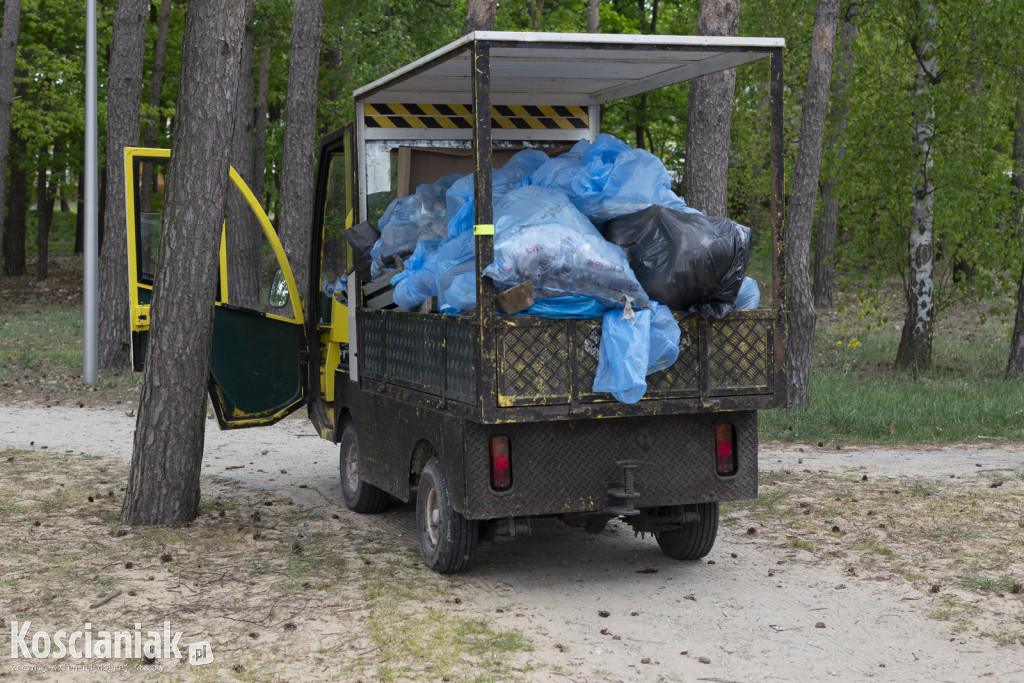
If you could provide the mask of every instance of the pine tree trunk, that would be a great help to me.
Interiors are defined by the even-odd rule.
[[[265,163],[266,135],[268,112],[269,70],[271,53],[269,39],[262,44],[260,52],[261,56],[258,80],[256,109],[254,115],[253,184],[251,188],[260,203],[264,206],[265,188]]]
[[[836,74],[832,92],[832,105],[829,113],[830,131],[827,142],[834,161],[822,188],[822,210],[819,220],[815,250],[813,292],[815,308],[832,308],[834,298],[834,256],[838,218],[838,199],[832,195],[838,180],[846,150],[845,130],[849,113],[848,84],[852,76],[853,48],[858,31],[859,4],[854,0],[849,4],[841,30],[836,61]]]
[[[9,190],[9,198],[4,226],[2,245],[4,261],[3,266],[3,274],[10,276],[17,276],[26,274],[26,219],[28,199],[27,174],[22,165],[27,154],[26,143],[16,130],[11,133],[9,175],[10,179]]]
[[[725,71],[698,78],[690,82],[687,140],[683,187],[686,203],[712,217],[725,217],[727,212],[727,188],[733,99],[735,84],[735,69]],[[698,35],[719,36],[734,36],[738,35],[740,7],[739,0],[701,0],[697,29]]]
[[[115,10],[108,86],[105,197],[102,244],[99,262],[99,364],[101,368],[127,368],[129,364],[130,335],[126,221],[125,177],[123,155],[123,147],[138,145],[140,137],[140,118],[145,30],[149,4],[147,0],[118,0]]]
[[[600,27],[600,0],[587,0],[587,7],[588,11],[587,18],[587,33],[599,33]]]
[[[154,57],[147,104],[152,109],[159,107],[160,103],[163,83],[172,0],[162,0],[158,22],[158,33],[154,51]],[[155,189],[154,164],[143,164],[140,184],[140,211],[147,213],[152,211],[152,195]],[[153,148],[156,143],[156,133],[159,122],[159,115],[152,115],[146,119],[143,135],[143,147]]]
[[[226,202],[226,230],[228,254],[228,286],[230,303],[251,308],[259,307],[260,261],[262,238],[262,228],[241,192],[229,186]],[[242,48],[239,81],[237,90],[230,162],[245,182],[252,188],[254,183],[253,152],[253,46],[254,34],[250,15],[247,19]]]
[[[936,11],[934,3],[926,3],[922,8],[921,34],[913,42],[917,64],[914,85],[914,142],[916,166],[912,190],[913,195],[909,241],[909,268],[906,292],[907,310],[895,363],[897,368],[914,372],[925,371],[931,368],[932,347],[935,312],[933,271],[934,263],[934,181],[932,176],[934,127],[934,87],[937,77],[934,35],[936,28]]]
[[[2,31],[0,35],[0,227],[3,227],[5,212],[6,183],[11,127],[11,115],[14,92],[14,80],[21,8],[21,0],[5,0]]]
[[[786,259],[787,301],[790,308],[789,331],[786,351],[788,380],[788,403],[790,407],[808,408],[809,387],[813,354],[813,342],[816,318],[812,297],[809,270],[810,237],[817,192],[825,125],[827,114],[835,37],[838,20],[840,0],[818,0],[815,12],[814,30],[807,82],[803,103],[799,145],[787,221]]]
[[[220,236],[228,178],[228,162],[243,32],[251,3],[232,0],[190,1],[186,14],[175,136],[175,151],[168,168],[165,199],[160,232],[160,266],[156,274],[151,312],[153,323],[150,333],[127,492],[122,511],[125,525],[187,524],[199,514],[200,476],[204,440],[206,399]]]
[[[1016,230],[1024,233],[1024,91],[1018,94],[1015,110],[1015,125],[1013,151],[1014,169],[1012,184],[1015,189],[1019,208]],[[1020,287],[1018,291],[1016,316],[1010,343],[1010,351],[1006,371],[1007,378],[1024,378],[1024,268],[1022,268]]]
[[[296,0],[292,26],[281,179],[279,232],[299,291],[292,295],[304,298],[307,290],[308,270],[308,251],[311,226],[316,145],[315,123],[323,5],[323,0]]]
[[[474,31],[488,31],[493,29],[497,5],[497,0],[468,0],[467,14],[464,23],[461,35],[465,35]]]

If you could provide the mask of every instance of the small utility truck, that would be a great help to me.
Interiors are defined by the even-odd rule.
[[[552,517],[595,534],[618,517],[642,535],[651,534],[666,555],[692,561],[708,554],[717,534],[720,502],[757,496],[757,410],[784,406],[786,325],[783,222],[782,39],[636,35],[474,32],[354,92],[355,121],[324,137],[319,155],[306,291],[299,293],[280,242],[253,194],[232,169],[234,188],[252,215],[225,222],[209,384],[211,401],[222,428],[267,426],[307,403],[309,419],[324,439],[340,444],[339,471],[345,504],[357,513],[379,513],[393,500],[415,501],[419,543],[425,563],[442,574],[465,571],[481,539],[508,539],[528,534],[535,518]],[[633,405],[593,391],[602,320],[499,315],[494,284],[481,272],[493,260],[492,172],[523,147],[552,149],[599,135],[602,105],[761,59],[770,61],[767,80],[773,281],[760,309],[734,311],[721,319],[675,316],[681,331],[678,361],[648,378],[646,396]],[[362,221],[377,222],[390,201],[450,172],[474,173],[476,308],[461,316],[395,309],[386,277],[361,282],[344,230]],[[137,370],[144,362],[159,221],[158,200],[140,185],[144,166],[167,164],[168,150],[126,149],[133,359]]]

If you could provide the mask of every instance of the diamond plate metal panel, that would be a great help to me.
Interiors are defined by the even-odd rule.
[[[663,398],[677,398],[697,396],[699,392],[699,378],[700,350],[696,315],[692,315],[680,320],[677,314],[676,319],[680,326],[679,356],[676,362],[670,367],[647,377],[648,389],[644,400]]]
[[[384,311],[387,320],[386,365],[390,382],[418,390],[431,395],[441,396],[444,385],[444,342],[445,324],[442,316],[394,311]]]
[[[469,321],[446,317],[446,398],[473,405],[477,405],[476,346],[476,327]]]
[[[381,380],[385,379],[386,367],[385,361],[386,337],[386,321],[382,310],[361,309],[362,322],[361,326],[362,334],[361,345],[359,349],[359,370],[362,375]]]
[[[708,321],[708,359],[709,387],[711,395],[724,395],[736,393],[767,393],[771,390],[772,352],[771,343],[773,330],[771,320],[728,319]]]
[[[570,374],[568,321],[561,320],[548,324],[520,325],[497,329],[497,342],[498,402],[500,406],[538,405],[569,402]]]
[[[641,494],[636,506],[647,507],[754,498],[757,494],[757,412],[750,412],[662,416],[485,426],[467,422],[465,432],[467,516],[474,519],[603,511],[609,504],[606,493],[609,483],[622,484],[624,472],[617,462],[636,459],[642,463],[635,471],[636,490]],[[509,492],[497,494],[489,488],[488,439],[493,435],[507,435],[510,440],[513,486]],[[715,470],[714,425],[724,422],[734,424],[737,436],[738,472],[729,478],[719,477]]]

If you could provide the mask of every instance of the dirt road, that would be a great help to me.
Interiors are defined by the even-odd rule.
[[[934,618],[937,599],[912,581],[884,572],[854,571],[825,553],[801,553],[799,544],[781,542],[742,521],[725,519],[716,546],[705,562],[682,565],[662,556],[652,538],[635,538],[629,528],[613,522],[602,534],[590,535],[549,520],[535,524],[531,538],[486,546],[462,585],[468,602],[497,625],[526,632],[536,646],[519,664],[544,665],[537,679],[654,681],[819,680],[1024,680],[1024,643],[968,629],[952,630],[950,622]],[[345,515],[337,480],[337,448],[316,436],[302,415],[265,429],[221,433],[211,419],[207,433],[204,474],[238,479],[258,486],[280,488],[299,501],[330,514]],[[995,444],[936,448],[834,448],[768,445],[760,453],[761,471],[851,473],[896,481],[972,481],[981,475],[1019,478],[1024,472],[1024,445]],[[129,460],[135,419],[123,410],[24,405],[0,405],[0,447],[82,452]],[[404,538],[415,548],[412,506],[398,506],[381,515],[357,520],[375,533]],[[1024,599],[1000,602],[999,622],[1024,630]]]

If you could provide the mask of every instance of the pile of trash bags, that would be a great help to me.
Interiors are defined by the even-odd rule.
[[[592,143],[584,139],[556,158],[534,148],[519,152],[493,174],[494,228],[494,261],[483,269],[500,290],[531,280],[537,301],[520,314],[559,318],[603,316],[602,337],[595,391],[608,391],[620,401],[634,404],[646,391],[645,376],[670,366],[678,358],[679,330],[671,311],[720,318],[738,306],[756,308],[760,299],[757,283],[744,276],[750,253],[750,229],[727,219],[712,219],[691,208],[672,191],[667,169],[652,153],[632,148],[611,135],[602,134]],[[412,311],[434,295],[441,313],[456,314],[476,306],[474,239],[473,175],[453,174],[417,188],[414,194],[393,200],[379,223],[380,236],[370,250],[370,273],[375,279],[401,259],[404,269],[392,278],[395,304]]]

